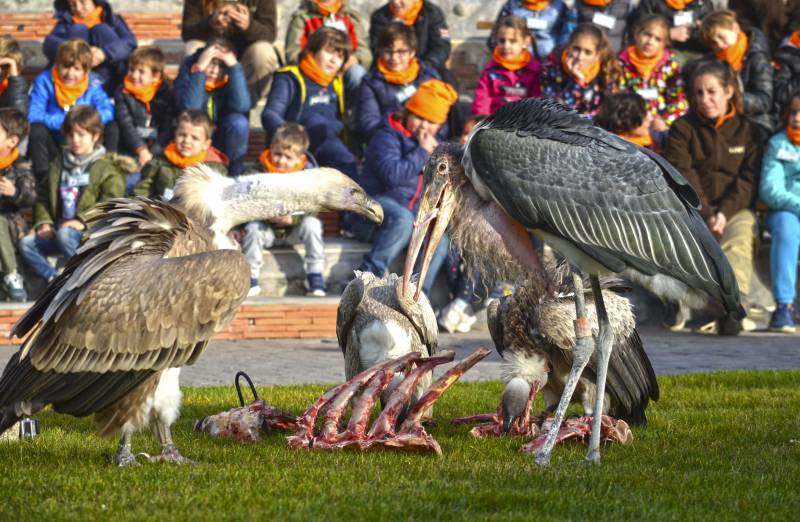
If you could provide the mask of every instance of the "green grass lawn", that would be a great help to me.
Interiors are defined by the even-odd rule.
[[[109,462],[117,441],[100,439],[93,433],[90,421],[48,413],[40,415],[42,436],[23,443],[0,443],[0,520],[191,519],[399,520],[403,519],[548,520],[797,520],[800,501],[800,371],[734,372],[660,378],[662,400],[648,409],[649,427],[635,429],[633,445],[605,447],[601,467],[581,465],[585,449],[575,443],[556,447],[550,468],[536,468],[531,457],[517,451],[523,439],[472,440],[466,426],[449,427],[446,418],[494,410],[501,390],[501,383],[458,383],[438,401],[435,417],[441,422],[428,430],[441,443],[442,457],[411,455],[384,451],[327,453],[290,450],[279,433],[250,446],[191,433],[195,419],[233,406],[236,400],[233,387],[185,389],[183,414],[174,429],[176,443],[185,455],[201,462],[195,466],[148,464],[120,471]],[[320,386],[260,388],[261,395],[271,403],[299,413],[325,389]],[[158,452],[158,444],[147,434],[134,437],[134,451]]]

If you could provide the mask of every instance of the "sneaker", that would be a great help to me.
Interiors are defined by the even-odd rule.
[[[439,312],[438,323],[443,329],[449,333],[459,332],[460,333],[468,333],[473,325],[477,321],[477,317],[470,313],[468,304],[462,299],[456,298]]]
[[[796,327],[794,313],[795,315],[795,308],[793,304],[779,304],[771,317],[769,325],[769,330],[774,332],[795,333]]]
[[[24,287],[24,281],[21,275],[16,271],[6,275],[3,279],[3,281],[9,300],[17,302],[23,302],[27,300],[27,293]]]
[[[323,276],[319,273],[309,273],[305,282],[306,294],[307,296],[324,297],[326,296],[325,286]]]
[[[253,278],[251,278],[250,283],[250,288],[248,292],[248,297],[252,297],[257,296],[261,294],[261,287],[260,287],[257,279]]]

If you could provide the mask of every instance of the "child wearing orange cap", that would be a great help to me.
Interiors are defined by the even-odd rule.
[[[384,211],[384,220],[380,227],[359,217],[355,218],[352,225],[353,231],[360,240],[373,243],[371,250],[364,258],[361,268],[381,277],[410,240],[414,216],[423,190],[422,170],[427,160],[439,142],[437,135],[446,121],[450,110],[457,100],[458,96],[454,88],[441,80],[433,79],[422,82],[401,110],[390,114],[374,134],[367,148],[361,184],[367,193],[382,204]],[[431,264],[429,275],[423,283],[423,290],[427,292],[432,285],[437,271],[446,256],[448,242],[442,241]]]
[[[727,62],[739,76],[743,88],[744,102],[744,110],[750,119],[759,125],[767,136],[775,129],[776,121],[772,112],[773,82],[773,72],[770,55],[769,44],[766,37],[759,29],[752,27],[746,31],[742,30],[735,13],[729,10],[720,10],[712,13],[704,18],[701,30],[701,39],[713,50],[715,58]]]

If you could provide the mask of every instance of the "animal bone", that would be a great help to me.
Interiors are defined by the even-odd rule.
[[[487,349],[480,348],[445,372],[413,406],[399,428],[396,428],[399,416],[409,402],[412,393],[422,376],[437,366],[454,360],[454,352],[445,352],[433,357],[422,358],[419,353],[410,353],[400,358],[384,361],[362,372],[349,381],[328,391],[299,418],[297,433],[286,438],[290,447],[327,450],[333,450],[350,448],[364,450],[380,447],[412,452],[441,454],[441,449],[437,441],[427,433],[421,423],[423,413],[467,370],[491,352]],[[367,432],[366,428],[371,410],[378,397],[388,386],[395,374],[404,368],[404,378],[389,397],[383,410]],[[348,404],[352,404],[352,414],[346,430],[341,433],[335,432],[342,414]],[[313,432],[315,422],[321,411],[327,406],[324,422],[319,434],[315,436]],[[409,372],[406,367],[413,363],[415,367]],[[362,389],[360,397],[353,398]]]
[[[259,440],[261,431],[270,432],[275,429],[286,430],[293,430],[297,429],[298,418],[265,403],[262,399],[258,399],[247,406],[235,408],[213,415],[205,417],[196,422],[194,432],[204,432],[214,437],[230,438],[242,442],[255,442]]]

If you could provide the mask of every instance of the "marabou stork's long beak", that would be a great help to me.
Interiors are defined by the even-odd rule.
[[[403,276],[403,293],[405,293],[421,249],[425,246],[422,256],[422,264],[419,275],[419,281],[413,299],[418,300],[424,280],[434,253],[454,213],[456,197],[448,176],[440,175],[433,175],[422,197],[413,227],[413,232],[409,244],[405,261]],[[439,164],[437,168],[446,169],[446,165]]]

